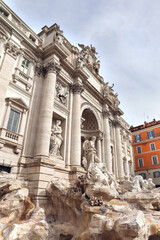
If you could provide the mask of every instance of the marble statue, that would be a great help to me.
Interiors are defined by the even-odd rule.
[[[98,157],[96,153],[95,143],[96,139],[96,138],[97,137],[93,136],[90,141],[86,138],[86,139],[83,144],[83,148],[84,154],[82,162],[87,172],[89,178],[91,171],[91,170],[93,167],[95,162],[98,161]]]
[[[53,33],[53,42],[58,43],[56,44],[62,45],[64,37],[63,35],[63,31],[60,30],[60,26],[56,24],[54,25],[54,29],[55,31]]]
[[[68,88],[67,87],[63,87],[61,83],[59,82],[57,82],[56,85],[56,96],[58,100],[61,100],[59,101],[65,105],[67,105],[67,100],[68,92]]]
[[[95,144],[96,138],[97,137],[93,136],[90,141],[86,138],[83,144],[83,148],[84,152],[82,163],[84,167],[87,172],[87,177],[93,181],[97,186],[112,186],[113,188],[117,188],[118,186],[118,184],[113,174],[109,173],[107,170],[105,165],[101,163],[100,164],[100,160],[97,155],[96,152]]]
[[[56,124],[54,126],[52,130],[50,141],[50,156],[57,156],[61,158],[62,158],[60,151],[63,140],[63,138],[61,134],[62,134],[62,129],[60,125],[61,124],[61,120],[56,120]]]
[[[131,190],[129,191],[135,190],[140,191],[144,190],[143,191],[153,190],[151,189],[155,188],[155,185],[150,177],[148,180],[144,180],[142,176],[140,175],[136,175],[133,179],[132,181],[125,180],[123,181],[124,187],[127,190]]]
[[[100,62],[97,58],[96,54],[97,56],[96,48],[91,45],[90,46],[86,46],[83,44],[78,44],[81,49],[83,50],[81,50],[77,59],[77,67],[79,67],[79,68],[84,66],[84,65],[89,67],[90,70],[96,74],[99,74]]]

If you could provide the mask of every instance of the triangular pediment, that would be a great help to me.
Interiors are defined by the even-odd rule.
[[[11,102],[22,107],[23,108],[28,109],[28,106],[27,105],[22,98],[13,98],[9,97],[11,98],[6,98],[7,103],[8,102]]]

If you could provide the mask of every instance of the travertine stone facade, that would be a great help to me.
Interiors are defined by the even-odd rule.
[[[109,172],[114,174],[119,179],[129,179],[134,175],[133,168],[133,161],[131,149],[131,135],[128,129],[129,125],[122,118],[123,113],[119,106],[118,95],[114,93],[113,86],[109,86],[99,74],[100,63],[97,59],[97,54],[96,50],[92,45],[86,46],[79,44],[79,48],[72,45],[65,37],[57,24],[55,24],[50,27],[45,26],[39,34],[36,34],[1,1],[0,28],[0,104],[1,108],[0,121],[0,160],[1,170],[5,167],[13,173],[24,177],[29,181],[30,193],[33,197],[43,200],[46,195],[45,189],[49,181],[54,177],[66,179],[66,181],[73,181],[77,175],[86,173],[82,165],[82,160],[84,156],[84,150],[83,145],[86,139],[90,140],[94,136],[96,137],[95,144],[97,155],[101,163],[105,163]]]

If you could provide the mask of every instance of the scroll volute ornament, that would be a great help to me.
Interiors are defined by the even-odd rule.
[[[49,62],[45,65],[45,67],[44,68],[47,73],[54,73],[59,74],[62,68],[61,67],[59,63],[54,60]]]

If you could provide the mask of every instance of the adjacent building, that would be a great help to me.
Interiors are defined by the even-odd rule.
[[[144,179],[152,178],[154,183],[158,186],[160,186],[160,121],[156,121],[155,118],[153,121],[149,122],[144,122],[144,124],[136,127],[131,126],[130,130],[131,130],[132,134],[133,146],[134,157],[135,163],[135,173],[143,176]]]
[[[118,94],[114,93],[113,86],[109,86],[99,74],[100,63],[97,57],[96,49],[92,45],[86,46],[79,44],[79,48],[72,45],[65,37],[59,26],[55,24],[50,27],[44,26],[38,35],[31,30],[8,6],[1,1],[0,8],[0,119],[0,169],[25,178],[29,185],[30,195],[43,201],[46,195],[45,189],[48,183],[53,177],[58,179],[63,178],[67,184],[75,180],[77,175],[85,174],[82,162],[84,155],[84,143],[87,138],[89,142],[93,136],[96,138],[95,145],[96,153],[100,161],[105,164],[109,172],[114,174],[119,179],[130,179],[134,173],[131,140],[131,134],[129,130],[129,126],[122,117],[123,112],[119,107],[120,102],[118,98]]]

